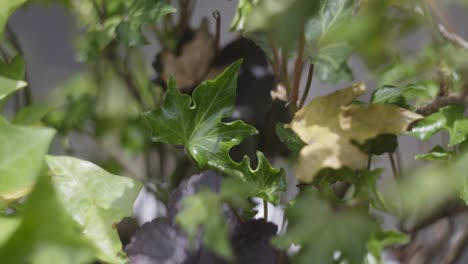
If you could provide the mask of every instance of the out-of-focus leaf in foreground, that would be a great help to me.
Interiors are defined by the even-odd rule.
[[[89,263],[94,260],[95,252],[94,246],[83,237],[76,223],[65,210],[56,193],[49,177],[44,176],[39,179],[33,191],[26,202],[22,211],[20,223],[5,242],[0,241],[0,258],[3,263],[36,263],[40,264],[55,263],[67,263],[74,264]],[[85,207],[83,211],[88,210]]]
[[[349,167],[355,169],[364,169],[367,161],[367,155],[361,151],[355,143],[361,144],[381,134],[402,134],[412,122],[422,117],[410,111],[391,105],[372,104],[368,105],[352,105],[353,100],[363,94],[366,88],[362,82],[347,88],[333,93],[329,95],[316,98],[295,114],[290,126],[307,145],[301,150],[296,171],[296,177],[302,182],[310,183],[322,168],[329,168],[338,169],[342,167]]]
[[[54,129],[44,128],[37,128],[18,126],[0,122],[0,200],[15,200],[29,193],[35,183],[43,165],[43,159],[55,134]]]
[[[110,174],[92,163],[74,158],[68,157],[61,157],[47,156],[46,160],[52,175],[52,180],[61,204],[77,223],[81,228],[82,234],[90,240],[98,250],[98,258],[109,263],[119,263],[124,262],[123,253],[121,249],[121,244],[115,226],[125,217],[133,214],[132,209],[133,204],[142,185],[129,178],[123,177]]]
[[[465,153],[457,159],[447,163],[438,164],[434,163],[402,178],[402,180],[394,184],[388,186],[383,192],[386,203],[391,205],[395,212],[405,217],[412,215],[422,218],[435,209],[443,205],[443,203],[460,196],[468,203],[466,192],[468,188],[468,179],[466,172],[468,169],[468,154]]]
[[[340,259],[345,260],[352,264],[363,263],[366,252],[366,245],[377,226],[375,222],[368,216],[359,212],[346,209],[336,211],[312,189],[308,189],[301,193],[299,197],[291,207],[285,211],[289,221],[286,233],[275,238],[273,243],[283,248],[287,249],[291,244],[300,245],[301,249],[294,257],[296,263],[304,264],[313,263],[334,263],[334,252],[340,252]]]
[[[0,3],[0,41],[3,40],[3,37],[6,25],[9,18],[14,12],[14,11],[27,1],[28,0],[1,0]]]

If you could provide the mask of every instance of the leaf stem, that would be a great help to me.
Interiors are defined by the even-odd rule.
[[[267,221],[268,223],[268,203],[267,201],[263,199],[263,211],[264,215],[263,217],[266,223]]]
[[[288,60],[286,52],[282,51],[281,62],[281,79],[287,91],[288,95],[291,93],[291,86],[288,75]]]
[[[295,64],[294,71],[294,79],[293,86],[291,94],[290,101],[293,107],[297,109],[297,104],[299,93],[299,88],[302,75],[303,65],[303,60],[305,44],[305,38],[304,33],[305,27],[305,23],[303,23],[300,34],[300,38],[299,43],[298,52]]]
[[[305,89],[302,96],[301,100],[299,104],[298,109],[301,109],[303,106],[308,96],[311,86],[313,78],[314,70],[314,64],[310,62],[309,67],[308,74]]]
[[[387,153],[390,161],[393,174],[395,178],[399,178],[399,172],[397,168],[396,163],[394,159],[392,154],[391,153]]]
[[[216,26],[215,41],[215,45],[217,54],[220,48],[220,40],[221,20],[221,16],[219,10],[215,10],[212,14],[214,19],[215,19]]]
[[[272,50],[273,58],[273,63],[270,63],[272,67],[273,71],[274,74],[277,79],[278,82],[281,82],[280,65],[280,58],[278,48],[272,36],[271,37],[271,33],[268,33],[267,36],[269,42]]]

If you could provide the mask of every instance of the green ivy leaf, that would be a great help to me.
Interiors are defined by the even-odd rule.
[[[219,195],[211,191],[205,190],[184,199],[183,202],[182,211],[177,215],[176,220],[186,233],[190,240],[193,240],[198,233],[200,227],[203,226],[203,244],[220,256],[229,260],[233,260],[233,254],[231,246],[229,242],[228,225],[223,213],[222,212],[222,208],[223,202]]]
[[[371,171],[363,171],[359,173],[355,179],[353,176],[352,181],[355,185],[355,197],[363,198],[368,201],[372,207],[378,210],[386,211],[386,206],[380,193],[377,188],[377,181],[380,177],[383,171],[382,169],[378,169]]]
[[[375,232],[369,241],[367,245],[368,250],[376,260],[378,264],[383,264],[382,253],[385,248],[391,246],[399,245],[403,245],[409,242],[409,236],[396,230],[390,230],[386,231],[380,230]]]
[[[10,17],[15,11],[18,8],[24,3],[28,0],[1,0],[0,3],[0,41],[2,41],[4,36],[4,31],[7,24],[8,20]]]
[[[351,54],[353,49],[349,44],[344,41],[333,41],[333,35],[340,33],[340,29],[344,23],[349,23],[356,0],[321,0],[320,4],[319,14],[309,21],[308,21],[305,33],[308,56],[314,61],[316,70],[315,75],[323,82],[335,83],[342,80],[347,81],[352,80],[352,74],[351,69],[347,66],[347,61]]]
[[[279,200],[275,193],[285,189],[285,183],[284,170],[273,169],[262,153],[257,152],[258,166],[255,170],[250,167],[250,160],[247,156],[239,163],[233,161],[229,155],[229,150],[250,135],[256,134],[257,130],[241,121],[236,121],[229,123],[225,123],[220,120],[227,117],[233,111],[236,95],[237,73],[241,62],[236,62],[214,80],[203,82],[194,91],[192,97],[180,93],[176,87],[175,80],[171,79],[168,86],[168,91],[162,107],[154,111],[144,113],[143,116],[152,130],[152,141],[178,145],[184,145],[187,152],[198,164],[201,169],[213,168],[229,175],[236,176],[256,186],[256,195],[275,203]]]
[[[277,123],[276,128],[276,133],[278,136],[281,142],[285,144],[287,146],[294,156],[298,156],[301,149],[306,145],[300,138],[291,128],[285,127],[285,124],[281,123]]]
[[[255,6],[260,0],[240,0],[238,4],[237,9],[230,27],[231,31],[240,31],[244,30],[246,22],[246,21],[250,15]]]
[[[373,155],[381,155],[385,153],[394,153],[396,150],[398,146],[398,141],[396,135],[388,134],[384,134],[376,137],[372,139],[368,140],[362,145],[361,144],[360,149],[368,154]]]
[[[448,160],[452,158],[454,153],[445,150],[442,146],[438,145],[436,145],[429,153],[421,154],[417,154],[415,157],[415,159],[420,160],[431,160],[429,161],[438,160]]]
[[[26,65],[24,60],[21,56],[17,55],[12,59],[10,63],[0,63],[0,76],[3,76],[9,79],[16,80],[23,80],[25,76],[26,69]]]
[[[5,77],[0,76],[0,101],[7,97],[10,94],[14,92],[27,86],[27,82],[9,79]]]
[[[449,146],[452,146],[463,142],[467,138],[468,132],[468,119],[463,119],[465,108],[463,105],[450,105],[439,109],[439,111],[419,121],[414,125],[409,133],[424,141],[427,140],[437,133],[444,130],[449,132],[450,137]]]
[[[54,129],[44,128],[37,128],[17,126],[0,122],[0,154],[0,200],[15,200],[29,193],[33,186],[40,172],[43,165],[43,160],[44,156],[47,152],[55,133]]]
[[[83,235],[93,242],[98,251],[97,255],[99,259],[109,263],[120,263],[124,262],[123,254],[121,243],[115,227],[124,217],[133,215],[132,206],[141,188],[141,184],[129,178],[112,175],[99,167],[89,162],[69,157],[61,157],[47,156],[46,161],[52,175],[52,181],[57,193],[58,198],[65,209],[70,214],[80,227]]]
[[[406,101],[405,96],[404,98],[403,94],[405,91],[404,89],[400,89],[394,86],[386,85],[385,85],[374,91],[371,96],[371,103],[376,104],[390,104],[398,106],[404,108],[408,109],[410,108]]]
[[[320,264],[334,263],[333,258],[334,252],[340,251],[342,260],[346,259],[348,264],[363,263],[366,252],[366,244],[373,233],[376,229],[376,223],[366,215],[361,214],[358,212],[345,209],[335,212],[329,204],[324,200],[312,189],[308,189],[301,193],[295,204],[286,210],[286,214],[288,221],[288,228],[285,234],[274,238],[273,243],[286,250],[292,244],[302,246],[298,253],[294,256],[296,263],[322,263]]]
[[[170,5],[164,0],[134,0],[132,1],[126,1],[127,10],[123,20],[116,29],[117,37],[125,44],[130,47],[134,46],[143,45],[147,43],[142,31],[143,25],[152,23],[153,24],[159,21],[163,17],[176,11],[176,9]]]
[[[262,32],[271,34],[281,48],[283,48],[287,51],[289,51],[297,45],[297,41],[300,37],[302,25],[310,18],[318,13],[319,5],[319,1],[301,0],[270,0],[268,1],[260,1],[251,12],[247,20],[246,20],[244,33],[249,34],[256,32]]]
[[[0,258],[3,263],[36,263],[40,264],[55,263],[68,263],[72,264],[87,263],[92,263],[94,259],[94,248],[79,232],[76,224],[63,208],[57,197],[49,176],[40,177],[33,191],[26,202],[21,217],[20,224],[16,223],[10,223],[10,227],[15,229],[12,234],[8,236],[7,240],[0,244]],[[9,221],[14,221],[10,217]],[[88,210],[85,207],[83,211]],[[2,232],[4,232],[3,225]]]

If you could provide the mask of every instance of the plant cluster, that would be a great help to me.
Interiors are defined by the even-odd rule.
[[[243,36],[222,48],[220,42],[222,16],[216,11],[196,28],[190,23],[197,0],[62,0],[57,2],[74,15],[84,34],[77,39],[77,59],[88,67],[53,92],[45,103],[35,100],[21,44],[8,22],[15,10],[53,1],[37,0],[0,0],[0,107],[6,109],[0,116],[0,262],[5,263],[319,263],[384,263],[383,252],[388,251],[402,263],[461,263],[468,245],[467,220],[459,218],[468,208],[468,119],[464,115],[468,99],[468,42],[455,32],[440,3],[430,0],[239,0],[231,29]],[[403,168],[399,157],[401,136],[426,141],[443,132],[448,140],[414,157],[425,162],[420,168]],[[139,227],[134,221],[132,206],[143,187],[164,205],[165,213]],[[417,237],[443,219],[449,219],[451,231],[427,248]],[[86,157],[95,163],[77,158],[75,135],[91,139],[99,155]],[[141,49],[155,38],[161,48],[149,70]],[[421,32],[428,38],[415,52],[408,52],[404,45],[406,38]],[[350,59],[361,61],[369,73],[367,82],[356,81]],[[308,100],[317,81],[334,85],[336,91]],[[382,156],[389,161],[389,168],[376,168],[374,161]],[[456,220],[464,224],[460,235],[454,236]],[[273,166],[281,159],[294,171]],[[392,228],[383,224],[390,216],[398,221]],[[449,3],[463,8],[468,2],[453,0]],[[386,184],[378,184],[384,175],[393,176]],[[272,209],[285,211],[281,216],[272,217]],[[209,24],[214,24],[215,34],[209,32]]]

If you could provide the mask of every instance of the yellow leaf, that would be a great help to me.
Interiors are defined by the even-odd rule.
[[[316,98],[295,114],[294,119],[289,125],[307,145],[301,151],[296,170],[296,176],[301,182],[310,183],[321,169],[326,168],[338,169],[344,167],[359,169],[365,168],[368,157],[354,143],[360,144],[381,134],[399,134],[405,132],[409,124],[423,117],[408,110],[391,105],[376,104],[368,105],[352,105],[353,101],[364,93],[366,88],[362,82],[328,95]]]

